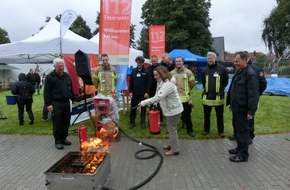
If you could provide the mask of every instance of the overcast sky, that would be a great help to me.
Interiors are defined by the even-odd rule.
[[[234,52],[241,50],[254,51],[259,51],[267,53],[268,51],[261,38],[261,35],[263,27],[263,21],[270,13],[276,4],[276,0],[264,0],[260,1],[250,0],[211,0],[212,6],[210,10],[211,25],[210,30],[213,37],[218,37],[223,36],[225,39],[225,51]],[[68,9],[74,10],[77,14],[82,16],[92,30],[93,31],[96,27],[95,22],[97,14],[99,10],[99,0],[1,0],[0,13],[0,28],[5,29],[8,33],[9,37],[12,42],[23,40],[38,32],[40,27],[45,25],[45,20],[47,16],[54,17]],[[141,8],[146,0],[133,0],[131,23],[137,25],[136,37],[139,37],[139,34],[142,27],[139,23],[141,20]]]

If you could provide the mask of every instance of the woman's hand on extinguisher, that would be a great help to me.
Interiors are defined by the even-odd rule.
[[[142,107],[141,102],[138,104],[138,108]]]
[[[140,101],[137,107],[138,108],[139,108],[143,107]]]

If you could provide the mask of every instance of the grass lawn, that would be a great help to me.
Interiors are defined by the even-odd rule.
[[[289,122],[290,124],[290,98],[288,97],[263,95],[260,99],[260,106],[255,117],[255,131],[256,135],[265,134],[281,133],[290,131]],[[10,91],[6,90],[0,93],[0,101],[3,113],[8,119],[0,119],[0,134],[24,134],[47,135],[52,135],[52,125],[50,121],[42,121],[43,96],[42,91],[40,95],[35,94],[34,97],[33,110],[35,118],[35,122],[34,125],[29,125],[27,113],[24,114],[25,121],[24,126],[19,126],[19,123],[17,115],[17,105],[6,105],[6,95],[11,95]],[[217,138],[217,132],[215,114],[214,108],[212,112],[211,127],[210,135],[205,136],[201,135],[203,128],[203,111],[201,103],[201,92],[203,91],[194,88],[192,95],[195,106],[192,112],[192,118],[194,130],[196,137],[192,138],[187,135],[186,130],[181,127],[181,121],[179,124],[178,130],[179,138],[184,139],[196,139]],[[132,129],[129,129],[129,111],[124,114],[121,110],[120,115],[120,127],[129,135],[136,138],[167,138],[165,123],[162,129],[161,134],[155,135],[150,134],[149,130],[141,129],[140,126],[140,120],[138,116],[136,119],[136,127]],[[231,112],[225,107],[224,119],[226,136],[232,136]],[[83,122],[87,127],[90,136],[93,137],[94,131],[94,127],[89,119]],[[79,123],[70,127],[70,130],[77,129],[80,125]],[[69,135],[78,135],[76,132]]]

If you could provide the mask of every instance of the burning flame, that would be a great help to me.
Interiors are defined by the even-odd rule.
[[[81,150],[86,151],[90,151],[90,149],[97,148],[101,146],[102,145],[101,142],[102,144],[102,139],[95,137],[94,138],[90,138],[90,139],[89,143],[88,141],[85,141],[81,142]]]
[[[90,173],[94,173],[98,168],[98,167],[103,161],[106,155],[106,154],[99,152],[98,152],[95,154],[94,155],[92,159],[85,167],[85,171],[88,171]],[[82,155],[82,159],[88,159],[87,156],[87,154],[83,154],[85,155]]]

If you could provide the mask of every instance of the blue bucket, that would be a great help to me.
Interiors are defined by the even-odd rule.
[[[6,101],[7,105],[15,105],[16,104],[17,96],[13,95],[6,95]]]

